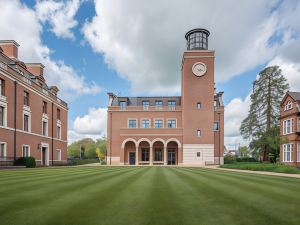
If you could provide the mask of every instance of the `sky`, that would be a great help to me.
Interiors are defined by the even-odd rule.
[[[184,36],[187,31],[194,28],[205,28],[210,31],[209,48],[216,51],[215,76],[217,91],[224,91],[225,115],[225,143],[229,148],[238,144],[246,144],[239,134],[240,123],[248,114],[252,84],[260,70],[268,66],[278,65],[289,82],[291,91],[300,91],[300,0],[294,0],[246,0],[242,1],[228,0],[219,1],[215,0],[151,0],[60,0],[1,0],[0,39],[13,39],[19,43],[19,59],[25,62],[42,62],[45,66],[45,77],[49,85],[56,85],[60,89],[59,96],[69,104],[68,134],[69,143],[85,137],[98,138],[106,134],[106,109],[108,101],[107,92],[112,92],[125,96],[143,96],[180,95],[180,70],[182,55],[186,47]]]

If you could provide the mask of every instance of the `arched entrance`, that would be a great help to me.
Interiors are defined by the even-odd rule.
[[[135,165],[136,163],[136,141],[133,139],[127,139],[122,143],[122,147],[124,155],[124,165]]]
[[[175,139],[175,140],[172,139],[167,141],[167,165],[178,165],[178,151],[180,143],[179,141]]]
[[[154,139],[152,142],[153,159],[153,165],[163,165],[164,163],[164,159],[166,156],[164,155],[165,151],[165,141],[162,139],[161,139],[157,138],[159,139]]]
[[[138,155],[138,164],[143,165],[149,165],[150,163],[150,157],[152,157],[151,148],[151,142],[147,139],[143,139],[139,140],[137,144],[138,144],[138,150],[139,148]]]

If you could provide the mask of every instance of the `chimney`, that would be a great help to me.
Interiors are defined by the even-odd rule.
[[[50,86],[49,91],[50,89],[50,91],[53,95],[57,96],[57,94],[59,90],[57,86]]]
[[[26,63],[27,70],[31,73],[37,77],[41,76],[42,77],[43,77],[44,65],[41,63]]]
[[[114,99],[115,97],[116,99],[116,95],[110,92],[106,94],[109,96],[109,102],[108,106],[112,106],[112,103]]]
[[[16,60],[18,59],[18,50],[19,44],[13,40],[0,40],[0,47],[3,51],[4,54],[10,58]]]

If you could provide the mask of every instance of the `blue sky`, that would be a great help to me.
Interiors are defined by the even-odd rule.
[[[25,51],[20,55],[27,60],[41,60],[47,67],[46,78],[51,85],[56,83],[61,90],[61,97],[69,103],[69,140],[73,141],[83,137],[97,138],[105,133],[105,108],[107,104],[107,92],[111,91],[123,95],[180,95],[180,66],[182,54],[185,48],[185,32],[192,28],[201,27],[210,29],[209,48],[216,50],[215,74],[217,90],[224,91],[224,102],[226,106],[225,140],[227,144],[242,142],[238,130],[240,122],[247,114],[249,103],[247,97],[251,91],[252,83],[261,69],[268,65],[277,64],[282,67],[284,73],[294,90],[300,86],[299,58],[295,58],[289,49],[299,49],[299,1],[247,1],[235,4],[236,10],[232,11],[232,0],[227,0],[217,4],[213,1],[202,1],[190,0],[188,5],[178,0],[172,1],[171,5],[166,2],[156,1],[124,1],[114,0],[110,1],[100,0],[66,0],[62,1],[46,0],[10,0],[4,0],[7,8],[3,16],[6,21],[13,15],[20,26],[24,27],[24,36],[13,31],[4,23],[0,24],[0,39],[16,39]],[[36,49],[29,49],[31,44],[36,43]],[[27,33],[32,36],[33,41],[25,37]],[[16,14],[11,10],[17,8]]]

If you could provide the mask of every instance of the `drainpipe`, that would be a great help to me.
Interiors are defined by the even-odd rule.
[[[221,155],[220,154],[221,144],[220,140],[221,142],[221,117],[220,112],[218,112],[219,122],[219,165],[221,165]]]
[[[53,158],[54,144],[54,121],[53,110],[54,112],[53,107],[53,101],[52,103],[52,167],[54,165],[53,162],[54,164]]]
[[[17,112],[16,114],[17,108],[17,81],[14,81],[14,161],[16,161],[16,141],[17,135],[16,131],[17,117]]]
[[[111,165],[112,151],[111,143],[113,142],[111,142],[112,134],[112,114],[110,111],[110,165]]]

